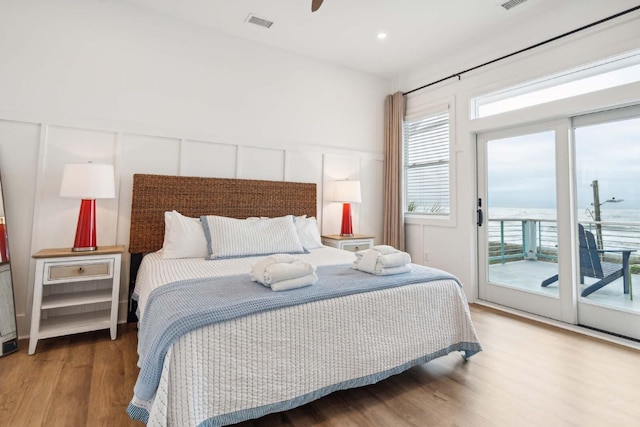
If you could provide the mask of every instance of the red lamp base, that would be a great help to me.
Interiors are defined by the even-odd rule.
[[[7,237],[6,228],[3,220],[0,224],[0,262],[4,262],[9,260],[8,241]]]
[[[96,226],[96,203],[95,199],[82,199],[79,214],[74,245],[71,251],[92,251],[97,249]]]
[[[347,237],[352,237],[353,235],[351,211],[351,203],[344,203],[343,206],[342,222],[340,235]]]

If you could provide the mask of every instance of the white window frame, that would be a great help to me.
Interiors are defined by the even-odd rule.
[[[403,207],[405,224],[412,225],[418,225],[456,227],[456,206],[457,208],[456,182],[455,129],[456,114],[455,101],[453,97],[445,99],[441,99],[432,103],[426,104],[412,105],[411,100],[407,99],[407,110],[405,114],[404,120],[413,120],[446,110],[449,110],[449,212],[446,214],[431,214],[407,212],[406,210],[407,204],[404,200],[405,194],[405,180],[404,151],[402,155],[403,163],[402,167],[403,171],[403,185],[402,183]],[[403,126],[403,137],[404,135],[404,124]],[[404,140],[402,145],[404,150]]]
[[[504,114],[541,105],[545,105],[573,97],[618,87],[614,86],[587,92],[574,94],[569,94],[564,98],[554,99],[492,114],[481,116],[479,111],[481,106],[538,92],[565,84],[579,81],[591,77],[640,65],[640,48],[625,53],[562,71],[496,91],[473,97],[470,102],[470,120],[479,120],[496,115]]]

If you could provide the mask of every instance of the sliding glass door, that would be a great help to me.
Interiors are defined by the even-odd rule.
[[[580,269],[578,288],[578,323],[586,326],[640,339],[640,108],[630,108],[589,115],[574,119],[576,191],[577,199],[577,222]],[[636,283],[636,296],[633,288]]]
[[[640,108],[636,107],[589,115],[528,127],[478,135],[478,185],[479,299],[565,322],[584,326],[640,340],[640,185]],[[635,300],[633,289],[634,282],[636,286]]]
[[[479,178],[478,199],[479,216],[483,217],[479,224],[480,280],[479,295],[482,299],[558,320],[562,320],[562,312],[558,274],[558,179],[557,162],[558,156],[566,157],[568,125],[564,122],[481,135],[478,139],[478,150],[479,164],[483,173]]]

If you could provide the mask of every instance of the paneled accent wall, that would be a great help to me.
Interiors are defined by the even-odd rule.
[[[5,199],[19,330],[21,338],[28,334],[35,263],[30,259],[32,254],[43,248],[70,247],[73,243],[80,201],[58,197],[64,164],[90,161],[115,164],[116,174],[116,199],[97,200],[98,245],[128,244],[132,179],[134,173],[143,173],[306,182],[318,184],[318,216],[322,234],[339,233],[341,216],[341,204],[332,201],[332,182],[341,179],[361,179],[363,204],[353,206],[355,232],[382,236],[382,155],[314,146],[297,147],[285,146],[264,146],[264,140],[255,146],[202,139],[198,140],[169,136],[148,135],[114,131],[0,119],[0,168]],[[124,322],[127,310],[129,257],[125,255],[122,273],[119,318]]]

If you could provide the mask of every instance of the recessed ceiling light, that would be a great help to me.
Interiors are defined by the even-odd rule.
[[[383,40],[381,39],[386,39],[387,35],[387,34],[383,32],[379,32],[381,33],[378,33],[377,38]]]

